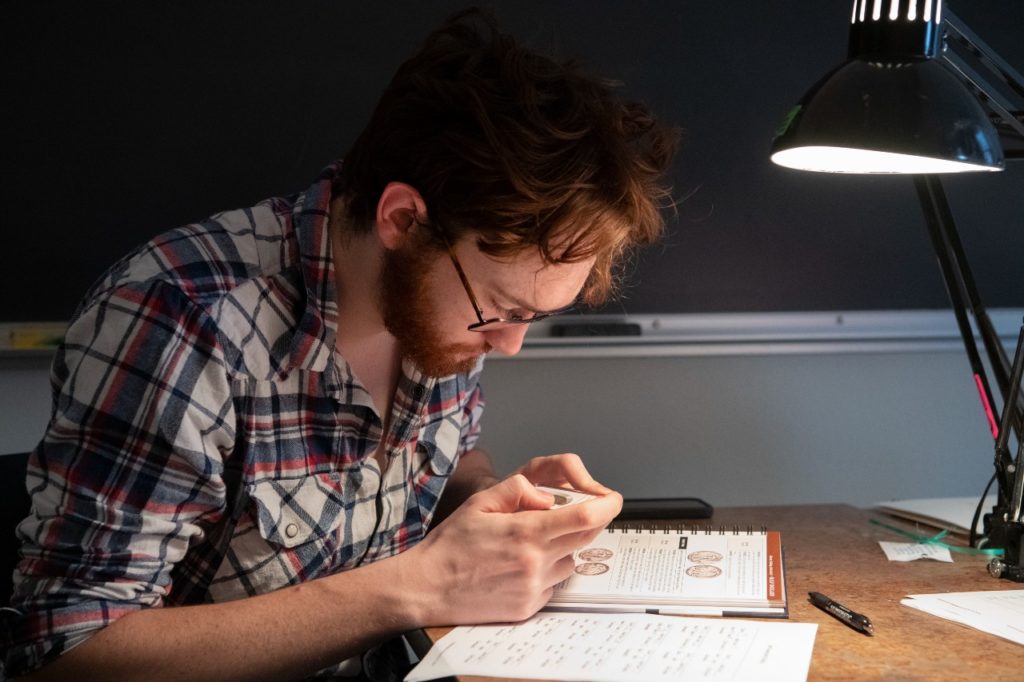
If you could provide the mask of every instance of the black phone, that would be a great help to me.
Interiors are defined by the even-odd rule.
[[[702,499],[694,497],[683,497],[679,498],[628,498],[624,500],[622,510],[615,520],[668,519],[703,519],[710,518],[713,513],[713,506]]]

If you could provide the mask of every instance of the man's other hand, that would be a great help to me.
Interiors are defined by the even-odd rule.
[[[557,455],[532,460],[518,473],[472,496],[418,545],[399,557],[411,572],[408,583],[423,586],[409,604],[420,611],[417,620],[428,626],[517,621],[530,617],[549,600],[554,586],[571,575],[574,567],[572,552],[592,541],[621,510],[622,496],[593,481],[576,455]],[[551,510],[552,496],[536,489],[535,484],[565,485],[601,495],[593,500]]]

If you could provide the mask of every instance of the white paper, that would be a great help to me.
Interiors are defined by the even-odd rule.
[[[428,654],[406,677],[405,682],[420,682],[450,675],[473,675],[552,680],[586,680],[592,682],[656,682],[681,679],[711,681],[772,680],[776,682],[806,681],[817,627],[813,624],[675,617],[644,614],[582,614],[540,613],[523,623],[456,628],[435,643]]]
[[[948,548],[934,544],[926,543],[907,543],[879,541],[880,546],[890,561],[906,562],[921,559],[931,559],[939,561],[952,563],[953,559]]]
[[[981,631],[1001,637],[1020,644],[1024,644],[1024,589],[1013,590],[911,595],[901,601],[902,604],[942,618],[963,624]]]

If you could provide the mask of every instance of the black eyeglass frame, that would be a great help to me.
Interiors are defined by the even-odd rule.
[[[431,223],[435,228],[445,245],[449,256],[472,306],[478,322],[468,325],[468,331],[481,332],[503,328],[509,326],[530,324],[556,315],[560,315],[571,311],[576,307],[575,303],[555,311],[539,313],[535,313],[532,317],[519,319],[499,317],[485,318],[481,307],[449,239],[444,229],[435,223]]]

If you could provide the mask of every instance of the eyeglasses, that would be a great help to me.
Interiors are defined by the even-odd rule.
[[[481,332],[509,327],[509,326],[529,324],[556,315],[571,311],[576,305],[572,304],[556,311],[533,314],[530,318],[518,317],[499,317],[485,318],[481,307],[474,293],[466,275],[444,230],[437,223],[432,223],[445,244],[449,256],[454,266],[478,319],[477,323],[471,324],[466,328],[470,331]]]

